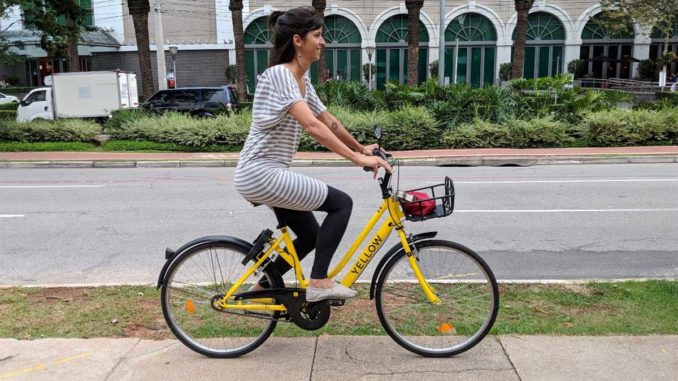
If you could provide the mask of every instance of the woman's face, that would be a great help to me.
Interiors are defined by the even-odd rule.
[[[325,42],[322,35],[323,33],[322,27],[308,32],[305,37],[301,46],[300,51],[303,57],[313,62],[320,60],[321,49],[325,46]]]

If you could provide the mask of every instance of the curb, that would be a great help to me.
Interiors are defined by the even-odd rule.
[[[665,163],[678,163],[678,154],[647,154],[613,155],[574,155],[490,156],[424,157],[399,158],[400,165],[407,166],[430,166],[451,167],[458,166],[463,167],[486,166],[490,167],[513,166],[558,165],[593,164]],[[0,169],[53,168],[182,168],[211,167],[235,167],[238,159],[176,160],[105,160],[65,160],[17,161],[0,161]],[[294,159],[292,167],[347,167],[354,166],[347,159]]]

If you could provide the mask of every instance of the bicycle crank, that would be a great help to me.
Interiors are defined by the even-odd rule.
[[[275,288],[245,292],[234,295],[234,301],[245,300],[257,300],[265,298],[269,298],[273,299],[278,303],[283,304],[287,310],[287,314],[281,316],[290,320],[302,329],[309,330],[316,330],[321,328],[326,324],[330,317],[330,304],[328,301],[310,302],[306,302],[305,297],[305,290],[298,288]]]

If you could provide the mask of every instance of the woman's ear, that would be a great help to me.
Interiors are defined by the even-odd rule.
[[[302,45],[303,41],[300,35],[298,34],[294,34],[293,38],[293,42],[295,46],[295,47],[300,48]]]

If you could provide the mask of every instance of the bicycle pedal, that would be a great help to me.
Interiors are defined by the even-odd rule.
[[[337,307],[344,306],[345,302],[345,299],[328,299],[327,301],[330,306]]]

